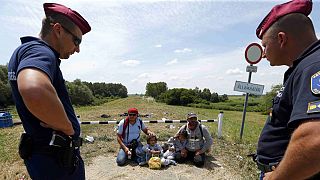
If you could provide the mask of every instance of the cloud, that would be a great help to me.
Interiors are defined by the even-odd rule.
[[[151,76],[147,73],[143,73],[137,76],[140,78],[149,78]]]
[[[121,62],[121,64],[125,65],[126,66],[134,67],[140,64],[140,61],[136,60],[129,60]]]
[[[240,68],[236,68],[234,69],[228,69],[226,72],[227,75],[240,75],[244,72],[239,69]]]
[[[155,45],[156,48],[161,48],[163,46],[160,44]]]
[[[166,65],[170,65],[177,64],[178,63],[178,59],[176,58],[166,63]]]
[[[185,53],[193,51],[192,50],[188,48],[183,48],[185,49],[178,49],[173,52],[177,53]]]

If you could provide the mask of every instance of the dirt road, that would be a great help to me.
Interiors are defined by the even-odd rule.
[[[100,156],[93,158],[92,163],[86,167],[86,179],[91,180],[113,180],[120,179],[141,180],[160,179],[167,180],[165,179],[176,180],[238,180],[242,177],[237,176],[233,170],[228,169],[221,163],[216,159],[212,157],[208,157],[205,164],[204,168],[198,168],[193,165],[189,164],[179,164],[176,166],[171,166],[164,168],[160,170],[150,170],[147,166],[143,167],[138,166],[131,163],[123,167],[118,167],[115,162],[115,156]]]

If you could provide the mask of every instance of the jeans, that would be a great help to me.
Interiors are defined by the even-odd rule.
[[[143,147],[141,143],[140,142],[138,146],[135,150],[135,152],[136,156],[132,156],[132,159],[137,163],[143,162],[146,161],[145,157],[145,153],[142,149],[142,147]],[[121,166],[125,165],[128,159],[128,158],[126,154],[122,148],[120,148],[120,149],[117,156],[116,161],[116,163],[119,165],[117,166]]]

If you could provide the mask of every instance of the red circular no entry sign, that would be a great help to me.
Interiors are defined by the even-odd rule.
[[[246,61],[250,64],[257,64],[262,58],[263,51],[261,46],[257,43],[252,43],[248,45],[245,51],[245,57]]]

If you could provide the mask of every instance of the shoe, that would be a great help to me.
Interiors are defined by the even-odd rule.
[[[174,165],[175,167],[177,165],[176,161],[172,160],[170,160],[170,164]]]
[[[143,161],[144,162],[140,162],[139,165],[139,166],[143,166],[147,164],[147,162]]]

